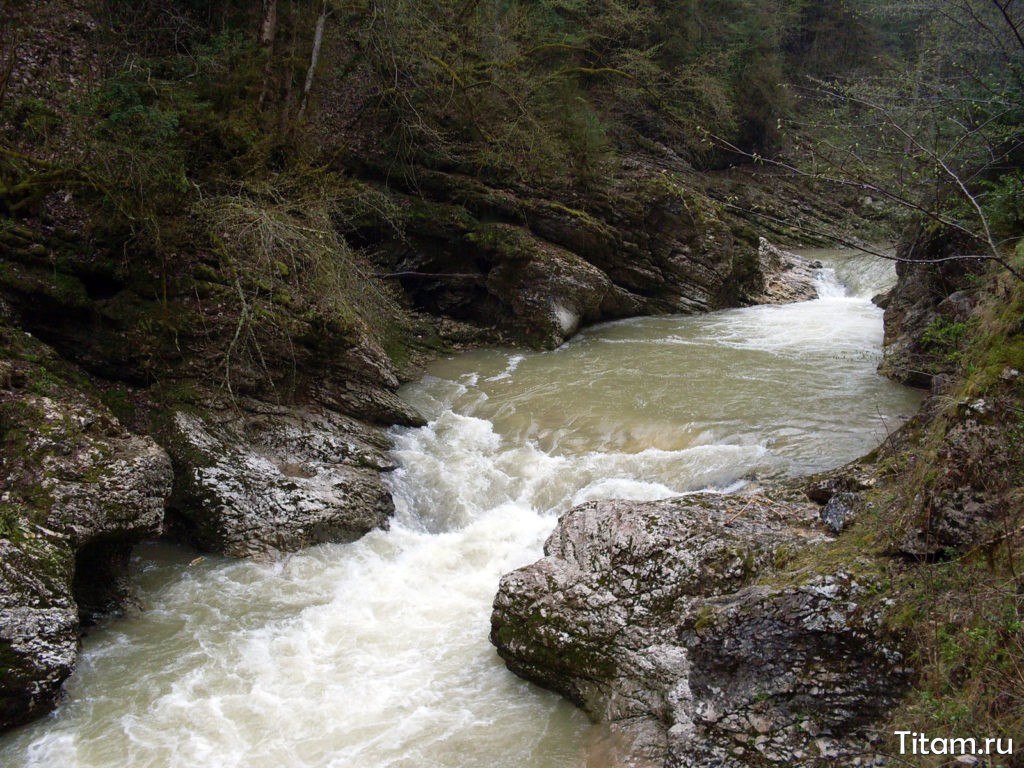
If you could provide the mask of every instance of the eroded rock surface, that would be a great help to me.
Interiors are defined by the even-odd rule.
[[[754,230],[728,219],[717,202],[688,188],[693,174],[677,164],[666,166],[632,157],[609,183],[608,194],[583,198],[547,199],[527,189],[500,189],[460,174],[431,171],[417,176],[417,187],[401,198],[401,209],[407,212],[403,236],[396,239],[384,225],[362,235],[368,239],[381,238],[381,258],[415,305],[435,314],[492,328],[521,343],[550,349],[568,338],[581,324],[647,314],[690,313],[761,303],[781,303],[815,298],[814,264],[760,242]]]
[[[236,556],[265,557],[322,542],[352,541],[374,528],[385,527],[393,511],[393,502],[379,474],[393,467],[384,454],[388,446],[384,432],[329,410],[244,402],[241,408],[178,410],[171,416],[164,440],[174,460],[176,474],[171,516],[176,532],[203,549]]]
[[[871,724],[900,695],[906,678],[900,655],[879,639],[880,607],[868,596],[874,587],[843,572],[810,574],[778,582],[772,580],[773,567],[792,551],[814,545],[825,536],[815,524],[816,504],[780,503],[760,497],[696,496],[661,502],[595,502],[566,513],[545,546],[545,558],[503,577],[494,605],[491,638],[508,667],[518,675],[563,694],[603,724],[609,735],[606,758],[614,765],[723,766],[870,764]]]
[[[17,330],[2,328],[5,374],[0,381],[0,444],[3,450],[0,495],[0,702],[0,729],[24,722],[53,708],[63,681],[73,670],[77,654],[80,619],[120,608],[127,595],[127,556],[134,542],[160,533],[165,501],[171,490],[171,463],[166,453],[150,439],[128,433],[100,401],[73,386],[63,377],[62,364],[50,350]]]
[[[810,300],[818,297],[817,282],[818,271],[823,267],[822,262],[810,260],[793,253],[779,249],[762,236],[759,240],[758,254],[761,284],[750,296],[752,302],[760,304],[782,304]]]
[[[971,247],[961,237],[939,230],[922,228],[919,232],[901,242],[897,250],[897,284],[884,298],[885,317],[884,356],[878,372],[900,383],[925,388],[955,368],[957,345],[956,326],[968,319],[976,301],[971,292],[957,289],[969,284],[969,276],[980,272],[983,263],[970,259],[956,259],[957,254],[971,252]]]

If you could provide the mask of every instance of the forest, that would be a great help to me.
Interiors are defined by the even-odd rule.
[[[3,207],[15,219],[29,215],[54,187],[72,189],[102,247],[132,251],[122,268],[170,275],[169,261],[202,253],[220,269],[272,278],[282,249],[316,269],[321,234],[331,240],[333,257],[350,263],[330,272],[369,271],[360,254],[418,224],[394,192],[458,201],[460,178],[523,197],[546,197],[583,211],[614,193],[634,157],[659,160],[701,207],[730,209],[761,226],[780,214],[769,201],[730,199],[729,192],[706,191],[686,175],[753,165],[802,180],[809,194],[876,200],[879,231],[922,218],[979,241],[974,249],[997,261],[1020,224],[1021,30],[1015,4],[1002,2],[626,2],[265,2],[258,14],[248,2],[147,3],[110,1],[96,5],[96,20],[66,61],[54,61],[67,33],[46,27],[60,22],[7,3],[10,20],[3,32]],[[327,311],[343,319],[377,311],[341,288]],[[821,232],[811,224],[793,239],[844,238],[839,227]],[[293,297],[318,312],[326,297],[302,296]]]

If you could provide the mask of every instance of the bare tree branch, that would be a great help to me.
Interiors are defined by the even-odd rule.
[[[1006,23],[1015,36],[1018,43],[1022,51],[1024,51],[1024,36],[1015,20],[1010,16],[1009,9],[1012,4],[1012,0],[1008,0],[1004,3],[1000,3],[999,0],[992,0],[992,3],[998,8]]]

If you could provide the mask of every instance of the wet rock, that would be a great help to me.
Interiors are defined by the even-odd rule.
[[[62,683],[75,667],[80,619],[122,608],[125,600],[127,557],[134,542],[160,533],[165,503],[171,487],[171,465],[167,454],[150,439],[128,433],[100,401],[73,386],[73,376],[50,350],[17,330],[3,328],[4,352],[11,368],[17,371],[0,391],[0,442],[3,456],[0,498],[0,663],[0,728],[10,727],[49,711],[56,704]]]
[[[74,669],[78,652],[79,618],[71,587],[74,555],[65,545],[39,538],[16,543],[8,538],[0,536],[0,703],[0,732],[52,711],[59,699],[62,684]]]
[[[822,537],[812,531],[818,508],[812,504],[782,504],[757,497],[698,496],[660,502],[596,502],[577,507],[564,515],[545,546],[545,558],[503,577],[493,606],[491,640],[514,673],[563,694],[615,734],[614,764],[689,766],[831,765],[863,754],[872,737],[871,725],[899,697],[907,680],[900,655],[879,639],[880,611],[867,599],[870,588],[847,573],[813,574],[774,583],[769,574],[786,552],[811,546]]]
[[[904,240],[897,248],[897,283],[889,293],[884,309],[884,353],[879,372],[901,383],[922,388],[930,388],[933,376],[951,371],[954,366],[953,348],[944,348],[928,338],[927,333],[938,321],[950,324],[964,321],[970,313],[974,299],[963,290],[971,275],[980,273],[982,262],[970,259],[956,260],[956,254],[972,253],[976,245],[953,233],[923,227]]]
[[[795,254],[781,250],[761,236],[758,248],[758,259],[760,264],[761,286],[750,294],[751,303],[776,304],[790,303],[814,299],[818,297],[817,284],[817,273],[822,267],[821,262],[809,260]]]
[[[875,484],[875,479],[872,465],[868,464],[854,463],[816,476],[810,481],[805,483],[803,489],[806,497],[820,505],[826,505],[835,495],[843,493],[854,493],[868,489]]]
[[[317,543],[353,541],[374,528],[386,527],[394,506],[379,474],[393,467],[385,455],[388,445],[383,431],[324,408],[280,406],[250,401],[222,409],[174,411],[161,436],[175,463],[175,483],[171,508],[174,533],[203,549],[243,557],[270,557]]]
[[[382,242],[380,252],[388,273],[398,276],[413,305],[433,313],[501,331],[513,339],[543,348],[559,344],[580,324],[647,314],[699,312],[763,302],[786,302],[814,298],[814,264],[791,255],[760,258],[755,232],[731,220],[711,196],[699,193],[700,179],[681,163],[632,156],[601,193],[544,197],[539,189],[498,189],[476,179],[454,173],[424,171],[407,195],[398,195],[401,209],[407,211],[403,236]],[[376,236],[393,231],[382,225]]]
[[[584,320],[592,321],[599,317],[602,303],[612,284],[605,274],[572,252],[530,236],[523,230],[511,225],[489,224],[477,239],[478,245],[494,260],[484,283],[492,297],[502,304],[519,336],[537,346],[548,348],[556,346],[574,334]]]

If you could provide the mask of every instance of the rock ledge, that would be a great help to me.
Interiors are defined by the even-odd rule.
[[[545,558],[503,577],[493,606],[491,639],[512,672],[568,697],[606,728],[612,765],[723,766],[874,764],[872,723],[899,697],[907,681],[900,654],[878,638],[882,611],[868,598],[873,586],[842,572],[772,580],[773,570],[789,554],[827,539],[815,522],[819,507],[810,503],[779,503],[766,498],[700,495],[653,503],[610,501],[585,504],[566,513],[545,545]]]

